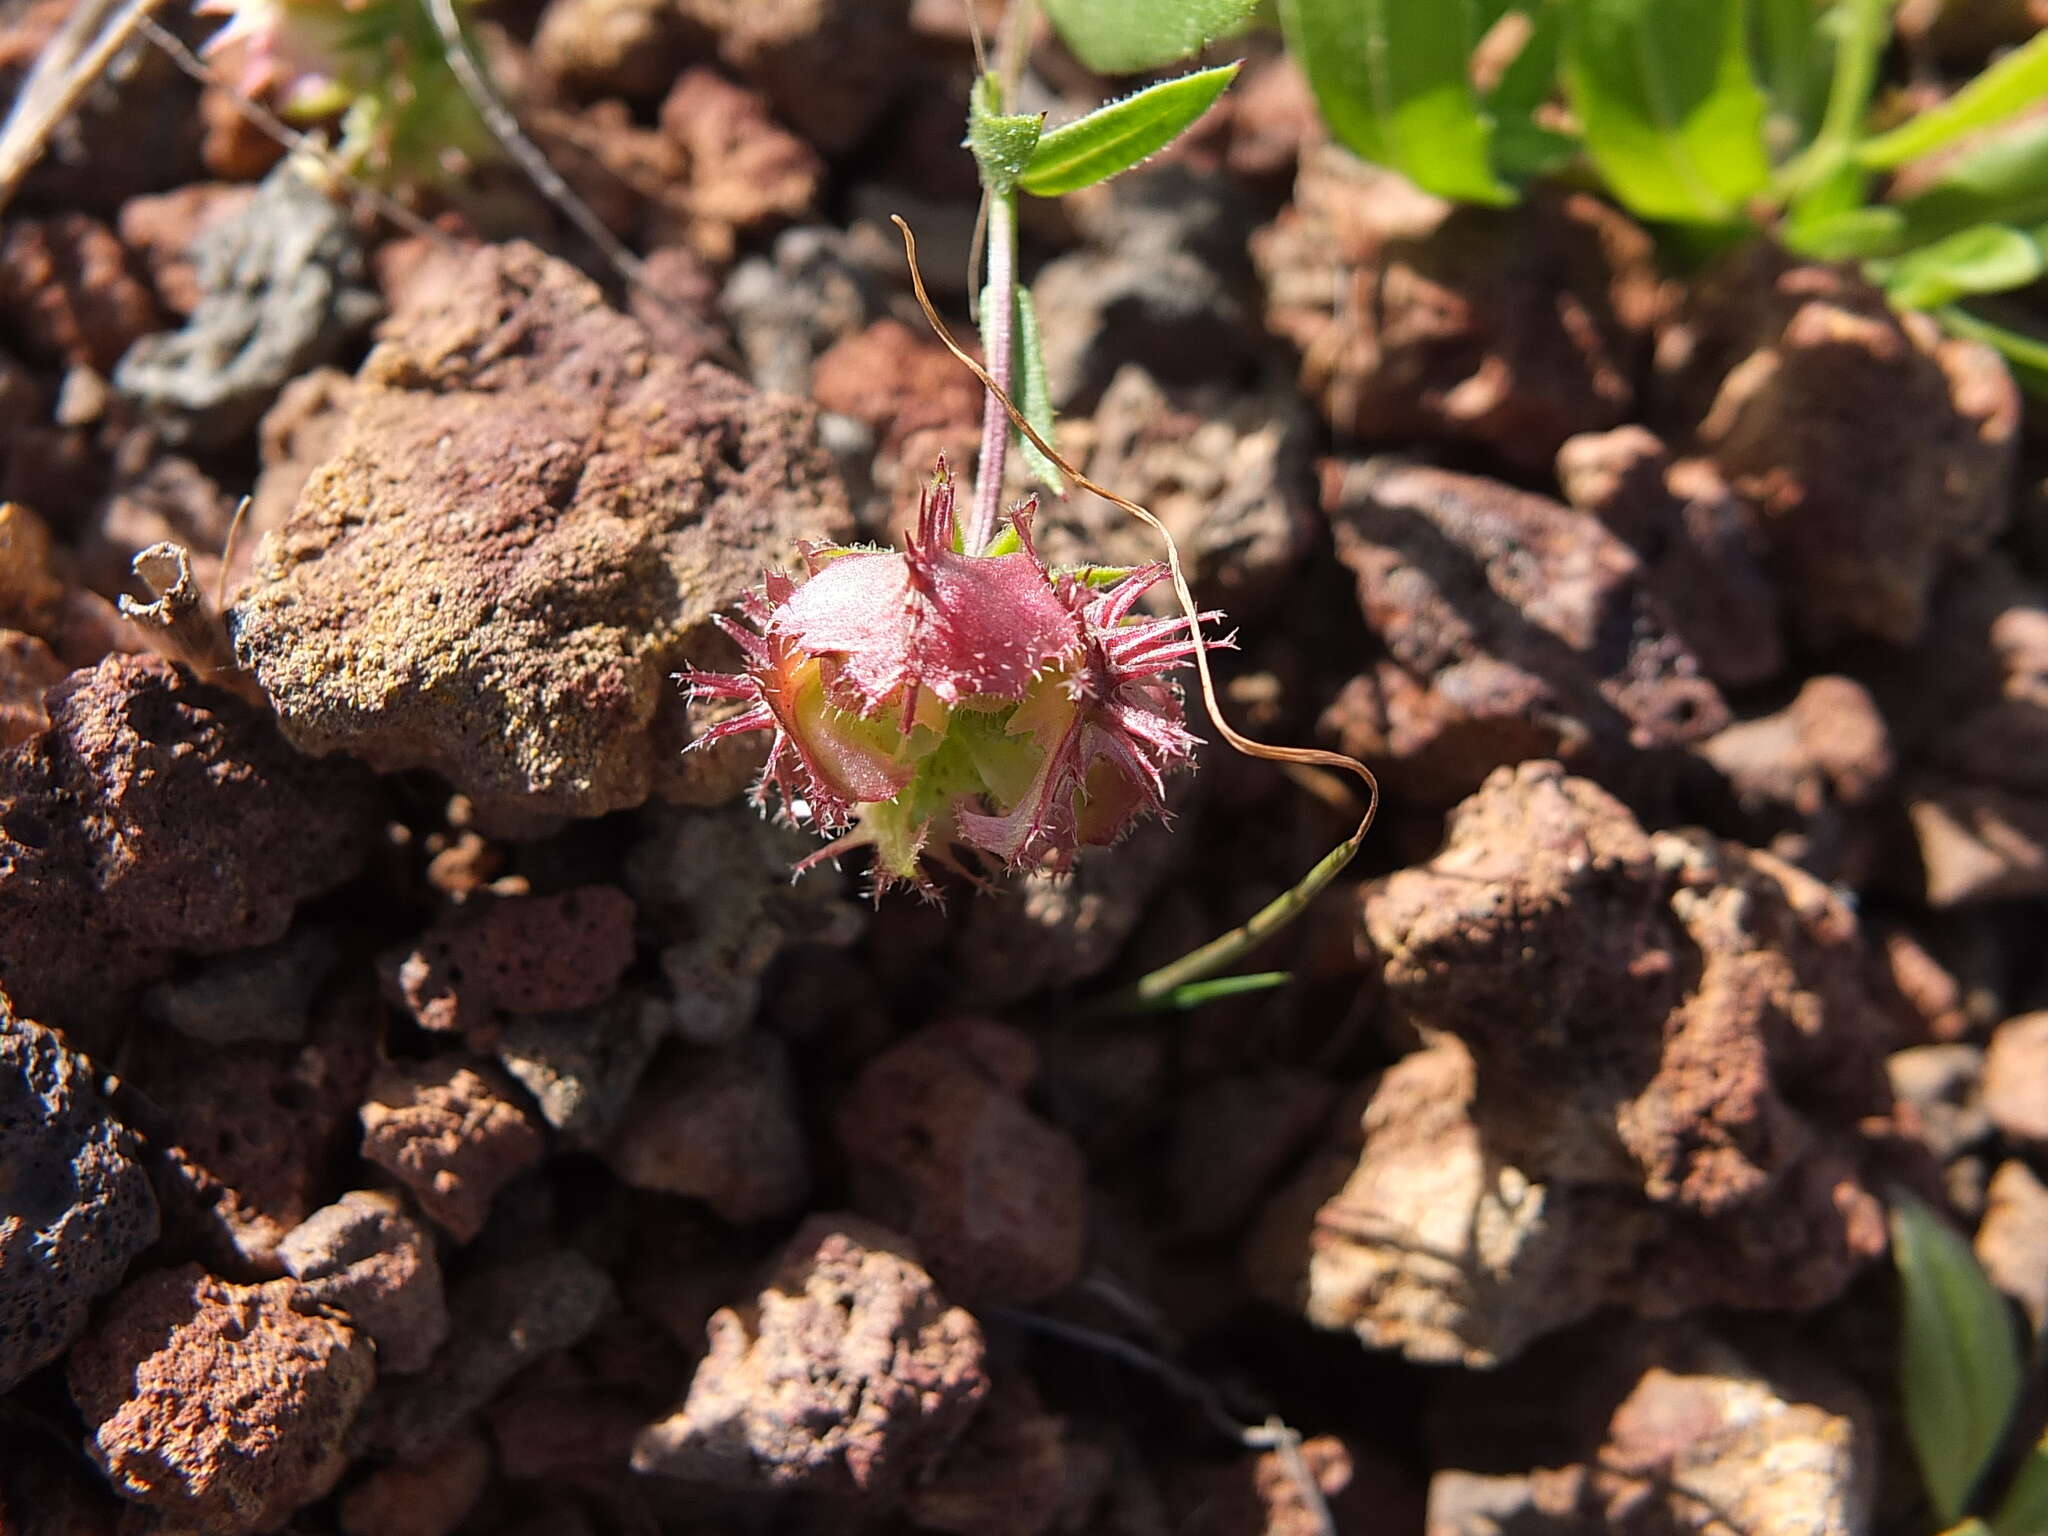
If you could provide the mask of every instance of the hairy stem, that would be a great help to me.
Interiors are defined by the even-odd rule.
[[[988,214],[988,274],[983,296],[981,320],[983,348],[989,373],[1007,389],[1012,377],[1016,304],[1014,292],[1017,242],[1015,192],[990,192]],[[983,429],[974,508],[964,548],[971,553],[980,553],[996,535],[1010,428],[1005,404],[994,391],[985,394]]]

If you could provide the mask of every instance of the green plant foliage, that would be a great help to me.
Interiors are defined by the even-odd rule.
[[[1967,1243],[1930,1209],[1909,1195],[1897,1194],[1891,1205],[1891,1242],[1902,1289],[1901,1379],[1905,1416],[1928,1494],[1939,1519],[1948,1526],[1964,1518],[1977,1482],[2000,1443],[2021,1387],[2021,1363],[2008,1303],[1984,1275]]]
[[[1999,223],[2026,226],[2048,219],[2048,120],[2034,120],[1996,136],[1960,156],[1922,191],[1896,205],[1904,221],[1901,239],[1907,244],[1918,244],[1981,223]]]
[[[1752,71],[1743,0],[1563,0],[1567,17],[1562,50],[1562,77],[1571,107],[1580,122],[1588,154],[1614,196],[1638,217],[1709,224],[1734,222],[1771,177],[1761,135],[1766,103]]]
[[[1859,161],[1872,169],[1890,169],[1945,147],[1970,132],[1997,126],[2039,101],[2048,91],[2048,32],[2043,32],[1994,63],[1938,107],[1918,115],[1893,130],[1863,142],[1856,151]]]
[[[2005,291],[2035,281],[2048,265],[2039,242],[2018,230],[2004,225],[1980,225],[1950,235],[1892,260],[1871,263],[1870,273],[1885,289],[1893,303],[1906,309],[1939,309],[1969,295]]]
[[[1291,972],[1275,971],[1222,977],[1180,986],[1165,994],[1152,1005],[1153,1011],[1184,1011],[1218,999],[1275,989],[1288,983],[1292,979]]]
[[[1101,74],[1138,73],[1191,57],[1213,41],[1241,30],[1257,9],[1259,0],[1045,0],[1046,10],[1064,42],[1085,65]]]
[[[994,75],[985,75],[977,80],[971,93],[966,144],[973,154],[985,185],[994,193],[1006,194],[1012,190],[1030,162],[1042,136],[1043,122],[1040,114],[1005,114],[1000,111],[1001,86]]]
[[[1492,150],[1497,170],[1511,182],[1520,183],[1560,169],[1580,147],[1577,138],[1540,125],[1535,116],[1551,97],[1555,85],[1565,17],[1560,4],[1538,2],[1534,7],[1516,6],[1529,19],[1529,35],[1485,98],[1484,109],[1493,122]]]
[[[1167,80],[1102,107],[1077,120],[1043,134],[1016,184],[1022,191],[1050,198],[1076,191],[1130,169],[1171,142],[1203,115],[1239,72],[1236,63]]]
[[[1016,404],[1036,431],[1049,442],[1054,442],[1054,411],[1049,394],[1041,337],[1031,290],[1021,284],[1016,287]],[[1014,437],[1032,473],[1057,495],[1065,494],[1065,478],[1028,437],[1018,432]]]
[[[1279,13],[1287,44],[1303,68],[1324,117],[1336,139],[1363,158],[1393,168],[1428,191],[1456,200],[1495,205],[1512,203],[1515,193],[1495,172],[1492,156],[1493,119],[1478,100],[1470,79],[1469,61],[1476,44],[1505,8],[1498,0],[1280,0]]]
[[[2044,1536],[2048,1531],[2048,1435],[2044,1435],[2021,1464],[1990,1523],[1993,1536]]]

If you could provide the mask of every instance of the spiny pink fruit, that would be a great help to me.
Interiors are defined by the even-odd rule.
[[[1032,502],[1013,510],[1007,521],[1008,552],[972,555],[959,551],[952,484],[943,460],[920,500],[917,531],[900,551],[806,546],[804,578],[773,574],[742,605],[751,628],[719,618],[746,658],[741,673],[686,672],[682,678],[694,697],[737,701],[747,706],[708,729],[694,746],[754,731],[771,731],[773,743],[754,801],[767,810],[771,790],[784,818],[839,835],[801,867],[863,845],[873,847],[878,888],[900,880],[925,885],[924,861],[955,863],[954,847],[967,847],[1011,867],[1067,866],[1080,846],[1113,844],[1142,814],[1165,814],[1165,780],[1191,763],[1198,740],[1185,726],[1180,691],[1170,676],[1198,647],[1184,618],[1134,617],[1136,602],[1169,574],[1164,564],[1115,573],[1049,572],[1031,542]]]

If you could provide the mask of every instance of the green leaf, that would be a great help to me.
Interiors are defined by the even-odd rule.
[[[2044,1536],[2048,1531],[2048,1435],[2044,1435],[2018,1468],[1990,1523],[1993,1536]]]
[[[1773,113],[1803,135],[1812,128],[1819,109],[1822,54],[1814,0],[1756,0],[1751,19],[1753,47],[1760,76]]]
[[[1493,121],[1476,96],[1469,77],[1470,55],[1501,6],[1473,0],[1279,0],[1279,13],[1288,48],[1303,67],[1324,118],[1337,140],[1363,158],[1396,170],[1427,191],[1449,199],[1492,205],[1513,203],[1516,194],[1494,171],[1492,156]]]
[[[1510,181],[1523,182],[1558,170],[1580,147],[1574,136],[1541,126],[1535,120],[1535,113],[1549,102],[1555,88],[1564,19],[1562,7],[1553,0],[1532,0],[1517,8],[1530,18],[1530,34],[1485,99],[1485,109],[1493,120],[1492,150],[1497,169]]]
[[[1073,122],[1044,133],[1016,185],[1035,196],[1050,197],[1071,193],[1129,169],[1164,147],[1202,116],[1239,72],[1235,63],[1164,81],[1102,107]]]
[[[1891,169],[1946,146],[1966,134],[2000,124],[2048,97],[2048,32],[2040,33],[1984,70],[1941,105],[1920,114],[1895,129],[1865,141],[1855,151],[1859,162],[1872,169]]]
[[[1047,442],[1056,444],[1054,412],[1049,394],[1040,332],[1033,298],[1028,288],[1020,284],[1016,288],[1015,362],[1016,404],[1032,426]],[[1056,495],[1065,495],[1065,479],[1057,467],[1021,432],[1015,436],[1028,467]]]
[[[1761,136],[1766,102],[1751,72],[1743,0],[1567,0],[1562,72],[1567,96],[1583,131],[1587,153],[1615,196],[1640,217],[1694,223],[1729,223],[1742,216],[1745,201],[1764,187],[1771,173]]]
[[[1957,306],[1937,310],[1935,317],[1951,335],[1982,342],[1991,346],[2003,356],[2017,383],[2036,399],[2048,400],[2048,340],[2010,329]]]
[[[2019,126],[1962,155],[1919,194],[1896,204],[1906,222],[1907,243],[1919,244],[1979,223],[2029,225],[2048,217],[2048,120],[2037,120]]]
[[[988,73],[977,80],[971,92],[966,143],[975,157],[984,184],[996,193],[1006,193],[1013,189],[1030,162],[1043,134],[1043,120],[1039,114],[1004,114],[1000,112],[1001,85],[996,76]]]
[[[1886,290],[1892,304],[1902,308],[1929,310],[1948,305],[1967,295],[2006,291],[2035,281],[2048,264],[2036,239],[2006,225],[1980,225],[1961,231],[1889,261],[1872,264],[1872,275]]]
[[[1165,993],[1150,1005],[1149,1011],[1184,1011],[1221,998],[1274,989],[1287,984],[1293,978],[1290,972],[1276,971],[1238,975],[1185,984]]]
[[[1935,1213],[1911,1195],[1895,1194],[1891,1209],[1892,1252],[1902,1285],[1901,1379],[1905,1416],[1931,1503],[1939,1519],[1949,1526],[1964,1518],[1977,1480],[1999,1445],[2019,1393],[2022,1367],[2007,1300],[1990,1285],[1967,1243]]]
[[[1905,220],[1896,208],[1881,207],[1859,208],[1824,216],[1796,216],[1788,220],[1782,232],[1786,247],[1808,259],[1826,261],[1884,256],[1900,250],[1906,234]]]
[[[1190,57],[1213,41],[1242,29],[1257,8],[1259,0],[1046,0],[1046,9],[1056,30],[1069,49],[1090,69],[1103,74],[1137,73]]]
[[[1813,142],[1778,174],[1778,193],[1796,206],[1819,186],[1843,181],[1860,137],[1881,57],[1890,35],[1892,0],[1839,0],[1824,15],[1820,30],[1831,39],[1832,65],[1824,112]],[[1859,195],[1863,181],[1855,180]]]

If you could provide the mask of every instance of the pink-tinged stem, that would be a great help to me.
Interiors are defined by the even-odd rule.
[[[988,275],[984,295],[981,325],[986,367],[991,376],[1007,390],[1011,386],[1015,306],[1016,230],[1014,193],[992,193],[987,231]],[[999,515],[1010,426],[1004,408],[992,392],[985,394],[983,431],[973,514],[963,546],[967,552],[977,554],[995,537]]]

